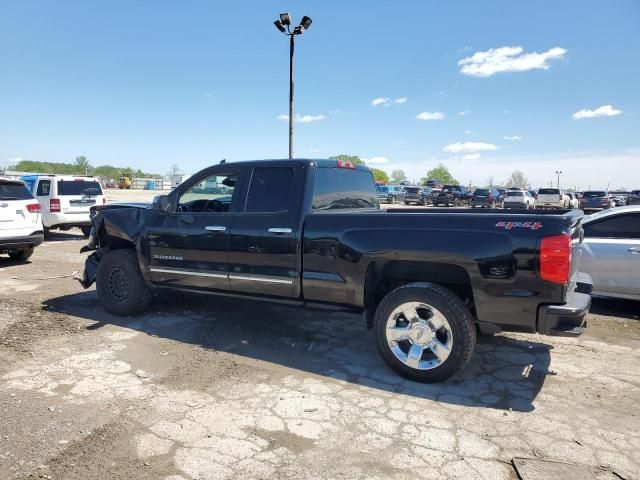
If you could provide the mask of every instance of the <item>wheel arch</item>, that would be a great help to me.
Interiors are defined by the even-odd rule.
[[[364,309],[367,328],[372,328],[376,309],[378,305],[386,295],[401,286],[414,283],[431,283],[446,287],[461,298],[475,317],[473,290],[471,280],[467,271],[464,267],[456,264],[440,262],[427,262],[392,260],[394,261],[373,262],[368,266],[364,286]]]

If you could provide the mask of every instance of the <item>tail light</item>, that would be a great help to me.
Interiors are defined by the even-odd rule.
[[[28,211],[31,213],[40,213],[41,211],[41,207],[39,203],[35,203],[33,204],[29,204],[26,206]]]
[[[55,198],[51,198],[53,199],[50,199],[50,212],[53,213],[60,213],[61,211],[60,199]]]
[[[571,237],[568,235],[561,235],[543,238],[541,242],[540,257],[540,275],[541,279],[558,284],[567,284],[570,276],[570,269],[572,252],[571,247]]]
[[[602,198],[601,203],[605,204],[609,203],[609,199],[605,197],[606,198]]]

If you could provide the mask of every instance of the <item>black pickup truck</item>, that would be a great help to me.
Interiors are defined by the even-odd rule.
[[[561,335],[580,335],[590,304],[590,277],[578,273],[582,236],[581,211],[475,211],[464,209],[408,208],[380,210],[372,172],[364,166],[332,160],[272,160],[217,164],[196,174],[167,195],[157,196],[152,204],[107,205],[94,208],[91,239],[82,251],[95,250],[87,259],[81,284],[87,289],[95,280],[100,301],[107,310],[120,316],[140,313],[148,307],[155,292],[165,288],[233,296],[312,307],[337,308],[363,313],[367,326],[374,329],[380,354],[393,369],[411,379],[429,382],[444,380],[462,369],[474,351],[477,331],[494,332],[501,329]]]

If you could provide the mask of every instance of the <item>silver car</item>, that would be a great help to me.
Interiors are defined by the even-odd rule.
[[[593,295],[640,300],[640,205],[634,205],[604,210],[585,218],[583,224],[585,238],[582,247],[582,257],[579,269],[590,275],[593,280]]]

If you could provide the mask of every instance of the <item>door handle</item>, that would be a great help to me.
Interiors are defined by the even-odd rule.
[[[287,233],[292,233],[292,229],[290,228],[285,228],[273,227],[268,229],[268,232],[273,233],[278,233],[282,234]]]
[[[633,254],[640,254],[640,247],[630,247],[632,248],[628,248],[628,252],[629,252]]]
[[[205,229],[205,230],[210,231],[215,231],[222,232],[226,231],[226,226],[223,226],[214,225],[210,226],[206,226]]]

